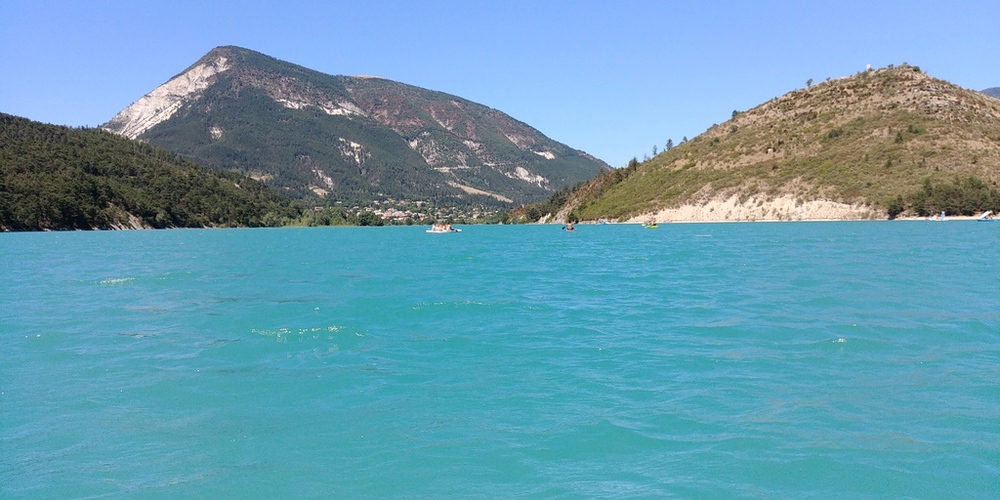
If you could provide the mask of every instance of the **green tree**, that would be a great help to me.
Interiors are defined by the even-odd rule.
[[[357,220],[357,225],[362,226],[384,226],[386,221],[377,214],[369,211],[364,211],[358,215]]]
[[[901,196],[899,196],[896,198],[891,200],[887,205],[888,219],[893,220],[905,210],[904,202]]]

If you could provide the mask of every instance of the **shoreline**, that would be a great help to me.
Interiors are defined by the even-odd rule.
[[[908,222],[939,222],[962,221],[975,221],[979,218],[975,216],[959,216],[947,216],[944,221],[927,217],[898,217],[894,219],[882,218],[873,218],[837,219],[833,218],[813,219],[751,219],[729,220],[656,220],[655,224],[711,224],[734,223],[799,223],[822,222],[893,222],[897,221]],[[649,219],[637,220],[632,219],[620,222],[606,221],[602,224],[613,225],[641,225],[649,222]],[[576,225],[600,225],[603,223],[596,221],[579,221]],[[544,224],[565,224],[560,222],[547,222]]]
[[[846,203],[828,200],[813,200],[803,201],[794,196],[786,195],[775,198],[760,196],[743,197],[733,194],[728,196],[719,196],[688,203],[683,205],[646,212],[629,218],[618,223],[696,223],[729,222],[862,221],[889,220],[943,222],[936,216],[925,217],[915,216],[907,216],[890,219],[887,210],[875,206],[862,203]],[[959,215],[946,215],[943,221],[977,220],[981,214],[967,216]]]

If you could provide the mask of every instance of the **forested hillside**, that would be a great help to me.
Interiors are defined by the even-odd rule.
[[[289,199],[275,194],[261,183],[234,173],[210,170],[180,159],[163,149],[123,138],[99,129],[77,129],[40,123],[0,112],[0,231],[95,229],[278,225],[301,215],[302,210]]]

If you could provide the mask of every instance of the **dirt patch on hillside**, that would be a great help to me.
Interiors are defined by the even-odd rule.
[[[783,196],[771,199],[752,196],[741,202],[739,196],[735,195],[726,198],[714,198],[699,204],[689,204],[632,217],[627,222],[712,222],[735,221],[790,221],[813,220],[854,220],[885,219],[888,215],[883,211],[864,204],[848,204],[825,200],[802,201],[792,196]]]

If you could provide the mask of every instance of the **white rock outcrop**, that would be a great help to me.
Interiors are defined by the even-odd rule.
[[[795,196],[786,195],[773,198],[752,196],[742,201],[738,195],[721,195],[700,203],[693,203],[646,213],[631,218],[624,222],[646,222],[650,221],[669,222],[721,222],[744,221],[793,221],[816,220],[866,220],[887,218],[884,212],[864,204],[849,204],[826,200],[798,200]]]
[[[549,182],[545,177],[533,173],[521,166],[517,166],[513,171],[509,171],[501,172],[509,178],[520,180],[543,188]]]
[[[175,77],[138,100],[120,112],[103,128],[117,134],[134,139],[156,125],[169,119],[185,103],[196,97],[213,83],[216,75],[229,69],[226,58],[221,56],[214,60],[202,63]]]

